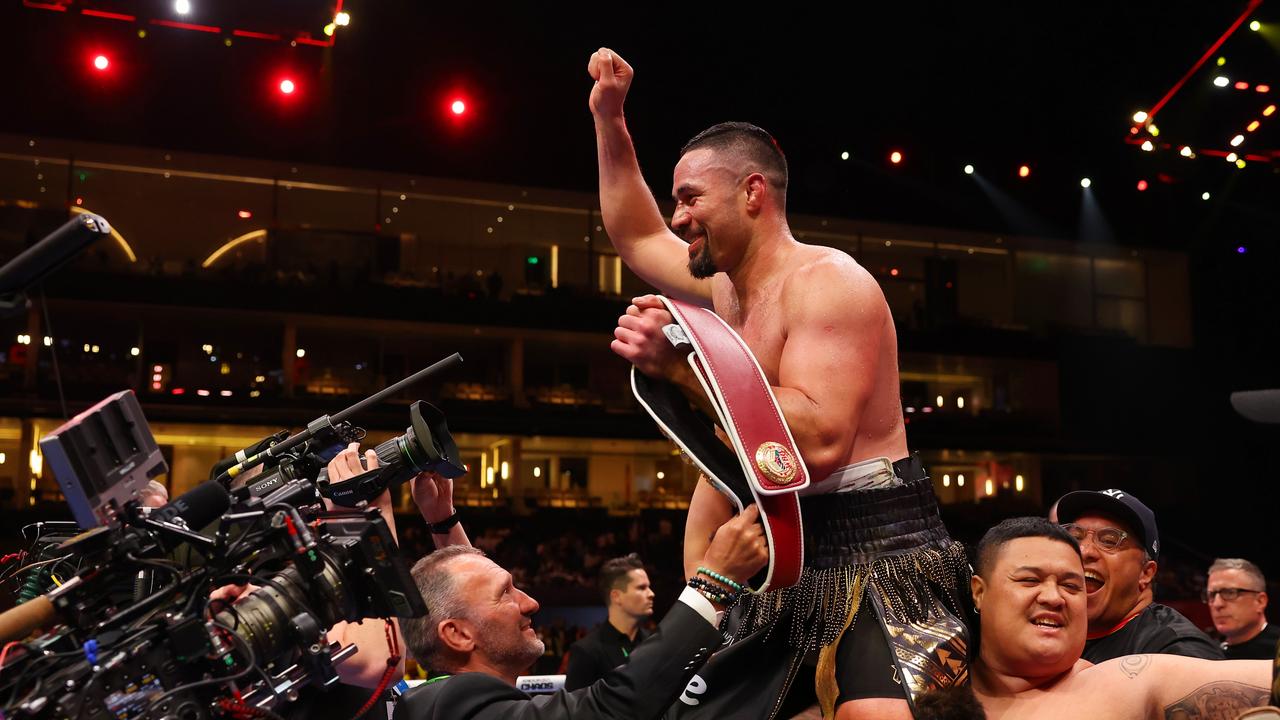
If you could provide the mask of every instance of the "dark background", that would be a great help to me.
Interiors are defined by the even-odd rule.
[[[1175,487],[1156,477],[1135,477],[1130,488],[1159,500],[1162,524],[1208,553],[1256,556],[1270,571],[1279,428],[1252,425],[1233,414],[1226,398],[1231,390],[1278,386],[1277,167],[1260,161],[1240,170],[1216,158],[1180,159],[1177,144],[1221,148],[1257,111],[1259,95],[1212,88],[1213,65],[1192,78],[1157,119],[1173,149],[1147,154],[1124,142],[1133,112],[1152,106],[1247,7],[1243,2],[924,3],[897,7],[860,3],[855,11],[799,12],[788,6],[522,7],[363,0],[345,3],[353,18],[330,49],[241,39],[226,47],[220,35],[154,27],[140,40],[136,25],[29,8],[10,0],[0,10],[7,36],[0,49],[5,81],[0,131],[591,191],[597,181],[586,60],[600,44],[612,46],[638,70],[627,113],[647,177],[661,200],[669,194],[669,174],[681,144],[700,129],[728,118],[756,122],[776,134],[792,165],[791,209],[796,212],[1057,237],[1182,250],[1190,256],[1195,351],[1174,369],[1110,363],[1099,354],[1089,394],[1068,399],[1064,413],[1133,426],[1155,422],[1140,451],[1196,466],[1200,487]],[[1280,87],[1272,26],[1258,34],[1242,28],[1221,49],[1228,76]],[[960,168],[967,162],[1039,219],[1034,228],[1011,226]],[[1111,231],[1108,237],[1079,229],[1082,176],[1088,176]],[[297,2],[297,15],[271,21],[318,34],[325,4]],[[1124,389],[1136,378],[1168,384],[1162,396],[1135,408]],[[1275,116],[1248,140],[1251,153],[1274,149]],[[161,17],[168,3],[95,3],[99,6]],[[252,19],[254,3],[220,2],[216,12]],[[459,122],[445,107],[456,93],[466,97],[472,110]],[[95,51],[112,55],[112,73],[96,74],[88,68]],[[286,99],[274,90],[284,73],[297,80],[299,91]],[[898,168],[885,161],[892,148],[906,153]],[[1255,18],[1280,21],[1275,8],[1262,7]],[[1014,177],[1021,162],[1034,168],[1027,182]],[[1134,189],[1139,178],[1152,183],[1147,193]]]

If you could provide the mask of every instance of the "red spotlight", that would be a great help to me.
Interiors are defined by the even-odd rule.
[[[462,116],[467,110],[466,102],[460,98],[453,99],[450,104],[450,112],[456,116]]]
[[[1018,176],[1021,178],[1026,178],[1030,176],[1031,170],[1029,166],[1024,164],[1019,167],[1018,172]]]
[[[901,163],[903,159],[903,154],[899,151],[895,150],[890,153],[889,159],[891,163],[896,165]]]
[[[240,210],[237,214],[239,218],[244,219],[250,219],[252,216],[252,212],[247,210]]]
[[[1245,90],[1249,89],[1249,83],[1244,81],[1238,81],[1234,84],[1234,88],[1238,90]]]
[[[109,59],[106,55],[98,54],[93,59],[92,63],[94,68],[99,71],[104,71],[108,69],[110,65]]]
[[[279,90],[282,94],[289,95],[295,92],[296,88],[295,82],[290,79],[286,78],[280,81],[279,86]]]
[[[1255,85],[1255,90],[1259,93],[1269,93],[1271,89],[1268,85],[1263,84]]]
[[[1149,186],[1147,181],[1144,179],[1138,181],[1137,186],[1137,190],[1141,192],[1147,190]]]
[[[890,275],[894,277],[897,277],[900,273],[899,269],[897,268],[892,268],[890,271]]]

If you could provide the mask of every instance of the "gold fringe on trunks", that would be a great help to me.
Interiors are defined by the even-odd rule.
[[[906,621],[924,621],[936,601],[940,600],[959,615],[961,607],[960,594],[969,588],[959,586],[970,573],[967,557],[961,544],[953,541],[942,547],[927,547],[857,565],[822,569],[804,568],[799,583],[783,589],[746,597],[744,611],[735,633],[738,639],[767,627],[767,636],[778,631],[786,632],[789,644],[802,652],[821,648],[817,669],[816,688],[825,719],[833,717],[838,690],[835,665],[838,640],[853,623],[862,607],[865,593],[868,589],[876,591],[884,605]]]

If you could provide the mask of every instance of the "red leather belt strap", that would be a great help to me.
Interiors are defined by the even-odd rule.
[[[741,337],[711,310],[663,297],[662,299],[684,334],[667,332],[679,344],[685,339],[693,347],[688,360],[717,414],[720,426],[731,439],[741,472],[760,511],[771,557],[763,580],[755,590],[761,592],[796,584],[803,568],[803,530],[797,491],[809,485],[810,477],[765,374]],[[633,386],[640,401],[669,436],[681,446],[715,486],[731,498],[741,511],[744,499],[728,489],[730,479],[717,477],[683,440],[674,433],[650,407],[633,376]]]

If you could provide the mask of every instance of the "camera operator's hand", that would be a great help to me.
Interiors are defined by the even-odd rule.
[[[375,451],[371,449],[365,451],[362,458],[359,449],[359,443],[352,442],[348,447],[337,454],[327,465],[327,474],[331,484],[339,484],[370,470],[378,468],[379,464]],[[370,505],[378,509],[388,525],[393,537],[398,540],[390,492],[389,490],[382,493],[371,501]],[[335,507],[328,498],[324,498],[326,510],[332,511]]]
[[[424,519],[432,528],[432,538],[437,547],[445,547],[451,545],[471,545],[461,524],[455,516],[456,512],[453,502],[454,480],[433,472],[424,472],[412,479],[411,490],[413,498]],[[442,523],[448,526],[443,532],[438,530]]]
[[[258,590],[260,586],[252,584],[228,584],[215,589],[210,594],[210,601],[222,601],[228,603],[233,603]]]
[[[445,520],[454,514],[453,497],[453,480],[434,472],[423,472],[411,480],[411,494],[424,519],[429,523],[434,524]]]
[[[759,522],[759,510],[755,504],[751,504],[740,513],[727,521],[717,529],[702,560],[702,566],[725,576],[745,586],[752,576],[766,565],[768,558],[768,549],[762,526]]]

